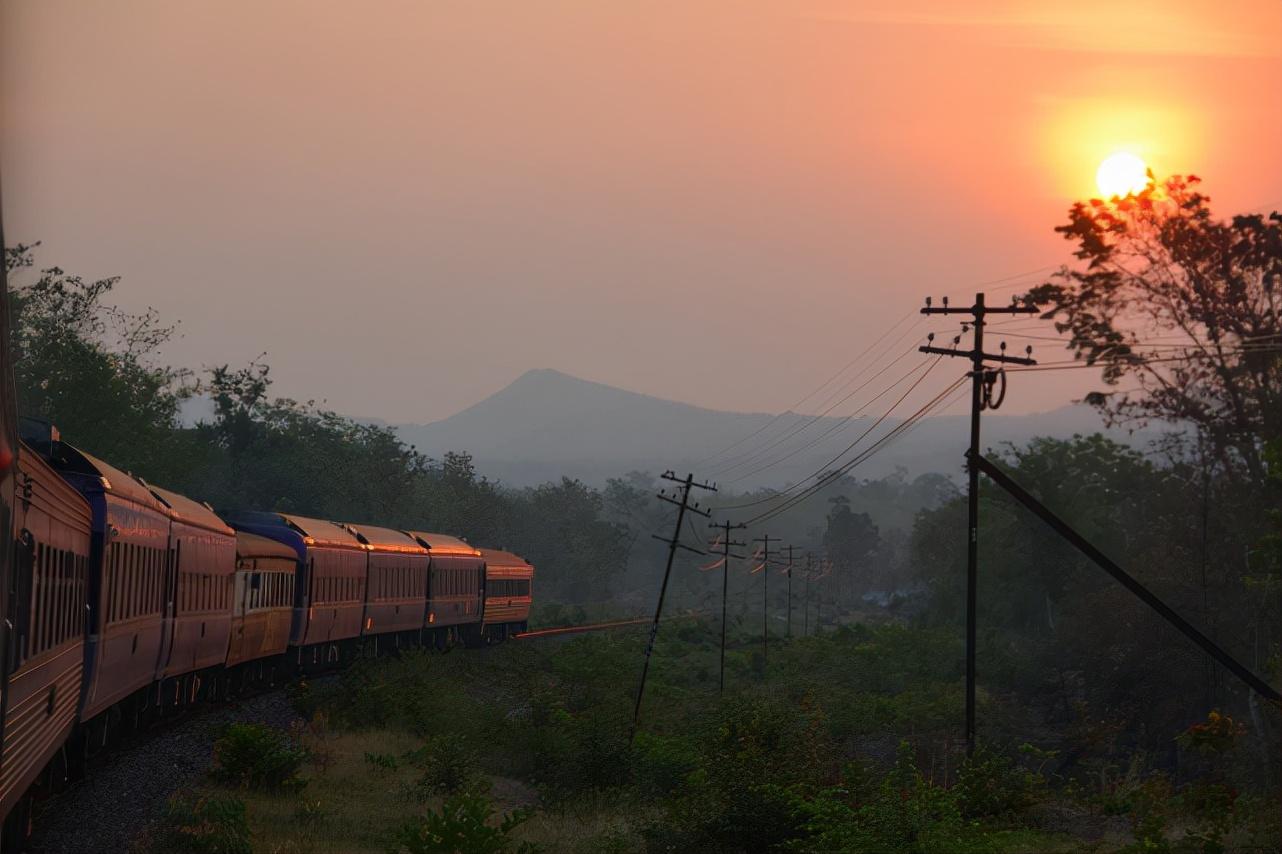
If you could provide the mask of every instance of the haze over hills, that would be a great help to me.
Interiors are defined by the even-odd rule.
[[[760,472],[750,473],[820,436],[841,419],[826,416],[733,471],[716,472],[720,460],[698,468],[694,465],[766,424],[774,415],[719,411],[650,396],[578,378],[549,368],[528,371],[499,392],[448,418],[426,425],[406,424],[394,426],[403,440],[436,459],[451,451],[471,452],[479,471],[512,486],[532,485],[568,475],[596,485],[634,469],[655,473],[670,468],[718,480],[738,490],[765,485],[780,485],[808,475],[832,459],[875,419],[853,419],[807,449]],[[854,470],[859,477],[877,478],[903,468],[912,476],[932,471],[959,475],[969,426],[966,415],[946,415],[928,419]],[[1010,416],[987,413],[984,423],[985,446],[1025,441],[1035,436],[1065,437],[1102,431],[1121,441],[1142,442],[1147,436],[1129,437],[1125,430],[1106,430],[1099,416],[1086,405],[1070,405],[1046,413]],[[788,413],[768,429],[731,452],[754,451],[769,443],[809,416]],[[896,423],[888,419],[859,446],[861,450]]]

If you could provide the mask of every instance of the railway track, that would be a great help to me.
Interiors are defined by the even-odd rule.
[[[512,638],[516,640],[535,639],[545,637],[576,634],[645,624],[652,619],[644,616],[630,619],[609,621],[598,623],[545,628],[525,631],[514,634]]]
[[[652,622],[653,618],[648,616],[594,623],[536,629],[512,634],[511,638],[515,640],[539,639],[537,638],[576,634],[642,625]],[[663,621],[668,622],[684,619],[696,619],[700,617],[707,616],[707,612],[692,611],[669,616]]]

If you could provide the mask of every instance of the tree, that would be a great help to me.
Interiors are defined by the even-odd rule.
[[[1077,245],[1075,256],[1086,263],[1082,269],[1063,268],[1051,281],[1033,290],[1031,297],[1050,306],[1044,317],[1055,319],[1058,330],[1070,333],[1069,347],[1077,358],[1102,368],[1107,389],[1086,397],[1113,422],[1143,423],[1152,420],[1194,425],[1207,438],[1225,469],[1245,469],[1256,484],[1263,480],[1262,442],[1282,436],[1282,217],[1254,214],[1216,220],[1196,176],[1176,176],[1125,198],[1074,203],[1067,223],[1055,229]],[[1120,389],[1123,379],[1133,383],[1133,388]]]
[[[120,279],[113,277],[89,281],[55,267],[42,268],[34,280],[16,287],[10,293],[15,376],[20,414],[45,418],[54,423],[68,440],[120,466],[163,478],[172,471],[160,459],[180,456],[164,452],[174,440],[179,404],[193,392],[189,373],[158,363],[158,350],[173,337],[176,327],[162,323],[154,310],[132,315],[105,301]],[[8,273],[35,269],[34,251],[39,243],[5,248],[5,265]]]
[[[867,571],[872,558],[879,548],[881,540],[878,528],[867,513],[855,513],[851,510],[849,499],[843,494],[830,499],[832,508],[827,517],[827,525],[823,537],[823,544],[836,569],[846,577],[848,586],[853,584],[854,573],[861,570]]]

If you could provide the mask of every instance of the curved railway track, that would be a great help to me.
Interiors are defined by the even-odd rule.
[[[218,722],[253,721],[284,727],[293,716],[281,685],[231,699],[188,708],[181,713],[124,737],[88,763],[82,777],[60,792],[41,800],[28,850],[40,854],[88,854],[92,852],[127,852],[132,841],[158,816],[167,797],[208,770],[211,759],[209,742]],[[512,640],[533,640],[640,626],[652,621],[648,616],[543,628],[512,634]]]

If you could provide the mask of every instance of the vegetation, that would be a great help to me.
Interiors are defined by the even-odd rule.
[[[1190,767],[1176,775],[1162,768],[1162,752],[1137,749],[1107,765],[1080,761],[1081,730],[1052,728],[1025,716],[1025,698],[990,682],[982,697],[986,741],[974,759],[966,760],[956,738],[960,704],[959,645],[953,633],[893,624],[851,626],[775,647],[761,668],[755,625],[731,632],[727,693],[719,696],[715,668],[720,626],[706,620],[684,622],[659,635],[641,726],[631,742],[631,680],[646,636],[642,629],[558,641],[513,643],[468,655],[410,654],[397,659],[359,662],[342,675],[294,693],[300,713],[311,719],[304,788],[280,792],[233,789],[212,779],[199,796],[243,797],[256,850],[341,851],[545,851],[719,852],[1064,852],[1272,850],[1282,839],[1271,795],[1242,784],[1256,762],[1242,723],[1220,713],[1180,732],[1166,734]]]
[[[258,724],[232,723],[215,743],[212,778],[233,787],[276,791],[301,788],[302,782],[297,773],[307,755],[303,750],[291,744],[284,734]]]
[[[631,693],[641,654],[641,633],[451,656],[416,654],[355,667],[336,682],[300,684],[292,690],[309,726],[289,736],[251,728],[226,734],[208,790],[176,803],[164,831],[234,850],[243,843],[234,791],[256,844],[272,850],[516,850],[524,842],[557,851],[1214,851],[1278,847],[1279,716],[1005,494],[989,485],[982,492],[979,722],[984,749],[969,761],[958,755],[966,504],[948,475],[832,480],[812,499],[770,520],[770,534],[833,560],[832,576],[731,573],[729,693],[716,695],[719,627],[697,617],[720,609],[721,575],[679,556],[667,601],[687,618],[664,624],[641,729],[631,737]],[[1104,367],[1105,388],[1087,399],[1118,423],[1163,422],[1172,432],[1152,448],[1128,447],[1098,435],[1037,440],[993,453],[1012,477],[1246,664],[1276,682],[1282,671],[1282,348],[1278,312],[1282,219],[1251,216],[1216,221],[1194,178],[1174,178],[1129,199],[1075,205],[1061,230],[1083,262],[1036,290],[1081,363]],[[6,264],[28,281],[13,293],[20,406],[57,422],[67,439],[121,466],[227,510],[250,507],[438,530],[521,552],[537,566],[538,617],[552,623],[639,612],[652,605],[659,578],[649,536],[672,522],[651,474],[631,472],[598,489],[570,479],[518,491],[486,479],[464,451],[429,460],[383,427],[355,422],[313,404],[272,397],[268,365],[220,366],[200,376],[164,365],[157,350],[174,331],[153,314],[127,315],[106,302],[117,280],[90,281],[34,263],[34,246],[6,249]],[[214,413],[195,425],[179,419],[182,403],[203,394]],[[769,576],[768,647],[762,638],[762,583]],[[730,504],[770,497],[763,491],[718,499]]]

